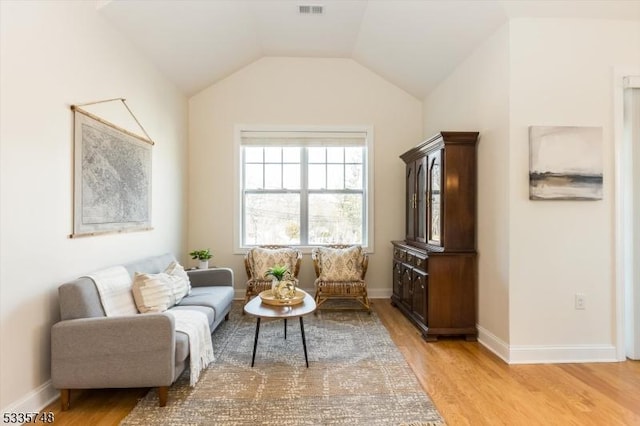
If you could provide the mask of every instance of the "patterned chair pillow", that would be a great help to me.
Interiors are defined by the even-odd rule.
[[[252,271],[255,279],[262,280],[267,280],[269,279],[264,277],[270,267],[278,265],[286,265],[289,271],[293,276],[295,266],[297,259],[297,253],[294,249],[288,248],[271,249],[265,248],[257,247],[252,250]]]
[[[320,247],[318,251],[321,268],[319,279],[325,281],[357,281],[361,279],[362,273],[362,250],[361,246],[354,246],[346,248],[338,248]]]

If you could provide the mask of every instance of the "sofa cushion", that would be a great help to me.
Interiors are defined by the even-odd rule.
[[[209,286],[207,287],[194,287],[192,290],[190,295],[185,297],[176,307],[199,306],[204,306],[212,308],[215,312],[216,318],[224,312],[227,307],[231,305],[234,295],[233,287],[227,286]]]
[[[175,334],[175,339],[176,343],[175,348],[175,359],[176,363],[184,362],[189,354],[189,342],[187,334],[182,332],[177,331]]]
[[[175,334],[176,338],[176,362],[182,362],[189,356],[190,348],[188,335],[185,333],[177,330]],[[185,309],[193,310],[204,313],[206,315],[210,328],[212,327],[214,320],[215,314],[212,308],[200,306],[175,306],[169,310],[187,310]]]
[[[196,305],[186,306],[176,305],[169,310],[179,310],[184,309],[195,310],[204,313],[207,317],[209,324],[210,328],[212,327],[215,320],[215,313],[212,307],[200,306]]]
[[[132,286],[133,297],[135,301],[137,308],[140,313],[146,313],[163,312],[175,304],[172,281],[180,279],[163,273],[159,274],[135,273],[134,280]]]

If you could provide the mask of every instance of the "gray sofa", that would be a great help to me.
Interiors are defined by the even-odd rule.
[[[141,314],[130,316],[106,317],[94,281],[86,276],[59,286],[59,297],[61,321],[53,325],[51,340],[51,365],[53,386],[60,390],[62,410],[70,408],[70,389],[158,387],[159,406],[166,406],[169,386],[178,378],[188,365],[189,349],[188,335],[175,331],[173,317],[165,313]],[[212,333],[223,319],[228,319],[234,294],[232,270],[227,268],[214,268],[205,270],[187,270],[192,286],[191,294],[170,309],[195,309],[207,315]],[[124,266],[133,278],[134,272],[160,273],[175,259],[171,253],[144,259]]]

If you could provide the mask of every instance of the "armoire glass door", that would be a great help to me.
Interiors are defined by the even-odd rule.
[[[428,196],[428,243],[434,245],[440,246],[442,242],[441,233],[442,191],[441,151],[439,150],[428,155],[429,174],[428,183],[429,187]]]
[[[416,207],[415,211],[416,217],[416,232],[415,237],[416,241],[424,243],[426,242],[426,226],[427,228],[426,209],[427,195],[426,191],[427,183],[427,160],[425,156],[419,160],[416,161],[415,170],[416,168],[416,201],[415,205]]]

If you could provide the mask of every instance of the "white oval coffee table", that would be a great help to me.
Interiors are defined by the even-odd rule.
[[[260,297],[255,297],[244,306],[244,312],[257,318],[255,335],[252,358],[251,367],[254,366],[256,351],[259,335],[261,318],[270,319],[284,319],[284,337],[286,340],[286,335],[287,319],[299,317],[299,320],[306,365],[308,369],[308,360],[306,343],[304,329],[303,316],[314,312],[316,308],[316,304],[313,298],[306,292],[302,302],[295,305],[289,305],[277,306],[264,303]]]

